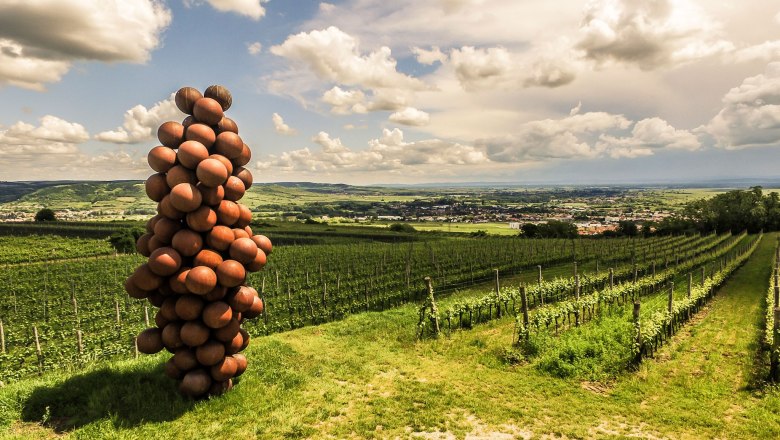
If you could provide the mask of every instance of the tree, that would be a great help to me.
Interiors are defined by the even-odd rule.
[[[634,237],[638,235],[638,227],[636,223],[632,221],[628,220],[619,221],[616,232],[621,236]]]
[[[35,217],[35,221],[37,222],[52,221],[56,221],[56,217],[54,211],[48,208],[43,208],[36,213]]]
[[[136,227],[132,228],[122,229],[114,233],[109,237],[109,241],[118,252],[125,253],[132,253],[136,252],[136,243],[140,236],[144,234],[146,230]]]
[[[416,229],[411,225],[404,223],[394,223],[389,226],[389,230],[396,232],[402,232],[407,233],[416,232]]]
[[[543,223],[538,225],[530,223],[523,224],[521,228],[523,235],[529,238],[576,238],[578,235],[577,227],[573,223],[553,220],[549,220],[547,223]]]

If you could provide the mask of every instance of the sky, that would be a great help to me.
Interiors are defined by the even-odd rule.
[[[155,131],[163,121],[184,119],[172,96],[182,86],[225,85],[233,94],[233,105],[226,114],[237,122],[240,135],[252,149],[251,169],[257,182],[300,181],[363,184],[470,182],[554,183],[624,183],[779,177],[780,155],[780,3],[775,0],[718,1],[714,0],[330,0],[0,0],[0,180],[143,179],[152,173],[146,162],[147,151],[158,144]]]

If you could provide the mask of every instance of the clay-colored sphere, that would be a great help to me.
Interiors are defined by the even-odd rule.
[[[184,344],[190,347],[197,347],[203,345],[208,340],[210,333],[209,328],[199,321],[188,321],[181,327],[181,339]]]
[[[160,307],[160,312],[163,317],[168,321],[178,321],[179,317],[175,310],[175,305],[178,298],[174,296],[170,296],[165,298],[165,299]]]
[[[240,354],[235,354],[231,356],[236,360],[237,364],[237,371],[235,375],[235,377],[237,377],[244,373],[247,368],[248,364],[246,357],[242,354],[238,353]]]
[[[233,228],[232,230],[234,234],[234,238],[236,239],[243,238],[250,238],[251,236],[252,235],[248,234],[246,230],[241,228]]]
[[[230,176],[224,184],[224,190],[225,194],[224,198],[231,201],[237,201],[241,199],[244,195],[246,191],[245,185],[242,180],[236,176]]]
[[[177,221],[183,218],[187,214],[175,208],[171,202],[170,194],[164,196],[158,205],[157,209],[159,214],[163,217],[169,219]]]
[[[172,379],[177,380],[181,379],[184,375],[184,372],[174,365],[173,359],[169,359],[164,365],[164,372],[166,376]]]
[[[235,360],[232,356],[228,356],[223,358],[220,362],[212,366],[210,370],[211,376],[215,381],[223,381],[232,378],[235,374],[237,370],[237,364]]]
[[[242,166],[238,166],[240,167],[235,168],[232,174],[241,179],[245,186],[247,190],[252,187],[253,181],[253,177],[250,171]]]
[[[189,271],[185,280],[185,285],[190,292],[201,295],[205,295],[215,287],[217,283],[217,277],[215,272],[211,268],[203,266],[195,266]]]
[[[224,344],[225,354],[232,355],[238,353],[243,345],[244,341],[243,336],[240,329],[239,332],[234,337],[234,338]]]
[[[247,206],[240,203],[236,203],[239,209],[239,217],[235,225],[240,228],[243,228],[250,225],[252,220],[252,212]]]
[[[179,390],[183,395],[194,398],[202,396],[208,392],[212,384],[212,381],[209,373],[201,369],[190,371],[185,374],[179,386]]]
[[[211,366],[216,364],[224,358],[225,354],[225,348],[223,344],[217,341],[212,340],[200,345],[196,350],[196,356],[200,364],[206,366]]]
[[[253,241],[257,244],[260,249],[264,251],[266,255],[271,255],[273,247],[270,239],[264,235],[259,234],[252,236]]]
[[[241,138],[238,134],[227,131],[219,134],[216,138],[214,146],[215,152],[224,156],[231,160],[237,158],[242,154],[244,144]]]
[[[178,148],[184,139],[185,127],[178,122],[173,121],[169,121],[160,125],[157,132],[158,139],[162,145],[175,149]]]
[[[224,116],[224,112],[220,104],[215,99],[205,97],[197,100],[192,111],[195,118],[207,125],[215,125],[219,123]]]
[[[141,353],[150,354],[158,353],[160,351],[164,348],[162,340],[162,331],[158,328],[148,328],[139,334],[136,339],[138,349]]]
[[[228,172],[228,175],[232,175],[234,167],[231,161],[223,155],[214,153],[216,154],[210,154],[209,158],[216,159],[218,160],[224,165]]]
[[[258,249],[256,256],[251,263],[246,264],[246,269],[250,272],[256,272],[261,270],[267,263],[267,257],[265,253],[262,249]]]
[[[233,132],[237,134],[239,133],[237,124],[232,119],[225,116],[217,125],[217,131],[221,133],[227,131]]]
[[[253,292],[246,286],[239,286],[239,287],[232,289],[227,298],[229,304],[234,311],[244,312],[250,309],[253,303],[255,296]]]
[[[149,240],[148,246],[149,248],[150,253],[159,248],[167,246],[167,243],[162,242],[159,238],[153,235]]]
[[[147,299],[152,306],[156,307],[160,307],[163,303],[165,299],[165,297],[160,293],[156,291],[153,291],[147,298]]]
[[[175,312],[181,319],[189,321],[198,319],[202,313],[205,306],[205,303],[202,297],[196,295],[188,294],[186,295],[182,295],[176,300],[175,307]]]
[[[178,251],[182,256],[191,257],[197,254],[203,248],[203,240],[200,234],[190,229],[182,229],[172,236],[172,247]]]
[[[180,336],[181,325],[176,322],[171,322],[165,326],[162,331],[162,340],[164,345],[167,350],[173,353],[176,350],[184,346]]]
[[[136,251],[143,256],[147,257],[152,253],[149,249],[149,241],[152,237],[154,233],[147,233],[140,236],[136,242]]]
[[[242,167],[249,163],[251,159],[251,149],[245,143],[242,148],[242,151],[240,155],[232,160],[235,167]]]
[[[159,173],[165,173],[176,164],[176,151],[166,146],[157,146],[150,150],[147,156],[147,162],[151,168]]]
[[[246,319],[252,319],[262,314],[264,309],[264,305],[262,299],[258,297],[253,298],[253,303],[249,310],[243,312],[242,316]]]
[[[185,128],[185,140],[186,138],[186,129],[190,126],[199,122],[191,115],[185,118],[182,122],[182,124]]]
[[[232,379],[230,379],[223,381],[219,382],[217,381],[213,381],[209,389],[208,394],[214,396],[219,396],[229,391],[233,388],[233,384]]]
[[[200,207],[202,203],[202,198],[200,193],[196,186],[188,183],[182,183],[172,188],[170,195],[171,204],[178,210],[186,213],[194,211]]]
[[[136,269],[132,275],[133,282],[140,290],[152,291],[158,289],[161,285],[163,281],[161,277],[152,272],[148,265],[149,264],[143,264]]]
[[[209,187],[214,187],[219,186],[226,182],[229,174],[223,163],[216,159],[210,158],[206,158],[198,164],[196,171],[197,176],[202,185]]]
[[[181,165],[176,165],[167,172],[166,177],[166,182],[170,188],[174,187],[179,184],[184,183],[197,184],[197,178],[195,172]]]
[[[224,189],[221,185],[214,187],[209,187],[204,185],[198,184],[198,187],[201,193],[204,205],[213,206],[218,206],[224,198],[225,193]]]
[[[210,268],[214,271],[223,261],[223,259],[219,253],[209,249],[203,249],[194,257],[193,264],[196,266],[204,266]]]
[[[153,238],[167,244],[171,242],[173,236],[177,232],[182,228],[180,221],[176,220],[172,220],[167,218],[163,218],[155,224],[154,231],[154,236]]]
[[[216,135],[213,129],[208,125],[201,123],[195,123],[186,128],[185,139],[199,142],[207,148],[211,148],[216,140]]]
[[[182,143],[178,150],[177,157],[180,164],[189,169],[194,170],[196,169],[199,163],[209,157],[209,151],[207,147],[199,141],[193,140],[189,140]]]
[[[243,283],[246,276],[246,271],[243,265],[237,261],[233,260],[225,260],[217,267],[216,272],[219,284],[226,287],[234,287]]]
[[[175,103],[179,110],[186,114],[190,115],[193,113],[193,109],[195,102],[203,97],[203,96],[198,89],[191,87],[182,87],[175,93]]]
[[[229,249],[234,240],[234,233],[228,226],[218,225],[213,227],[211,231],[206,236],[206,243],[212,248],[219,251],[225,251]]]
[[[239,219],[241,213],[238,205],[234,202],[226,200],[223,200],[218,207],[216,211],[217,215],[217,219],[220,224],[228,226],[233,226]]]
[[[181,267],[175,274],[168,278],[168,284],[171,289],[176,293],[185,294],[189,292],[185,284],[186,278],[191,268],[189,267]]]
[[[231,258],[243,264],[249,264],[256,259],[258,248],[254,241],[250,238],[240,238],[235,240],[230,244],[229,253]]]
[[[164,196],[170,192],[170,189],[166,181],[166,175],[159,173],[150,176],[145,182],[145,190],[148,197],[153,201],[158,202],[162,200]]]
[[[177,350],[172,358],[171,358],[176,367],[183,371],[188,371],[198,367],[198,364],[194,349],[188,347],[184,347]]]
[[[232,318],[232,310],[227,303],[220,301],[209,303],[203,310],[202,317],[204,324],[210,328],[215,329],[221,328],[229,324]]]
[[[194,211],[187,214],[186,217],[186,222],[189,228],[198,232],[207,232],[216,224],[218,219],[216,212],[207,206],[204,205]]]
[[[162,216],[158,214],[148,219],[145,225],[146,232],[149,233],[153,233],[153,229],[154,225],[161,217]]]
[[[219,103],[223,111],[227,111],[231,107],[232,103],[232,95],[226,87],[219,85],[211,85],[205,90],[204,97],[212,98]]]
[[[152,272],[163,277],[166,277],[175,273],[180,267],[182,262],[181,255],[174,249],[170,247],[163,247],[155,250],[150,256],[148,262],[149,267]]]
[[[240,330],[240,323],[234,316],[228,324],[218,329],[212,331],[214,338],[222,342],[227,342],[231,341]]]
[[[136,285],[132,276],[130,276],[125,280],[124,284],[124,288],[130,297],[137,299],[143,299],[148,297],[153,291],[147,291],[140,288]]]

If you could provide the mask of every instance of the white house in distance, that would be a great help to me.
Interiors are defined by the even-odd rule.
[[[519,222],[509,222],[509,228],[512,229],[516,230],[520,230],[521,226],[521,223]]]

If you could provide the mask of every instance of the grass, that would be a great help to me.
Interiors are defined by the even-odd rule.
[[[251,367],[234,390],[224,397],[193,403],[177,396],[173,383],[162,377],[160,364],[168,356],[160,355],[88,368],[82,373],[53,373],[0,388],[0,436],[12,438],[106,438],[408,438],[413,437],[464,438],[467,434],[497,437],[500,433],[518,437],[545,436],[576,438],[666,437],[681,438],[777,438],[780,434],[780,389],[761,383],[766,370],[758,342],[761,332],[762,309],[774,237],[768,236],[753,256],[721,289],[713,302],[651,359],[646,359],[635,372],[621,373],[605,383],[557,378],[538,370],[534,364],[507,363],[506,354],[512,335],[511,319],[498,320],[433,341],[415,341],[416,305],[410,305],[379,313],[362,313],[337,322],[254,339],[247,352]]]

